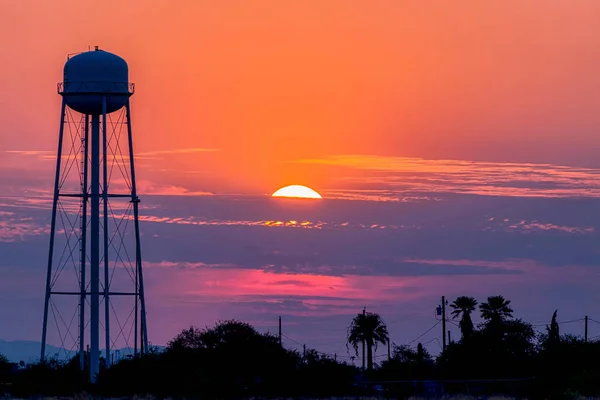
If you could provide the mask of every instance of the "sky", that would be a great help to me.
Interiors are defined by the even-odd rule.
[[[282,316],[286,345],[295,349],[302,344],[349,358],[344,343],[346,326],[363,307],[384,316],[395,344],[410,343],[437,322],[434,312],[442,297],[503,295],[511,300],[517,315],[543,328],[556,308],[563,322],[588,316],[598,320],[600,197],[600,113],[599,36],[600,3],[594,0],[418,1],[381,0],[370,2],[341,0],[277,1],[105,1],[101,4],[74,1],[0,1],[0,44],[5,56],[0,67],[0,320],[22,322],[0,325],[0,340],[40,340],[50,216],[61,99],[56,90],[67,55],[99,46],[126,59],[136,89],[131,101],[138,192],[142,200],[140,215],[150,342],[164,344],[188,325],[206,326],[220,319],[236,318],[252,322],[259,330],[277,332],[277,316]],[[299,201],[269,198],[276,189],[291,184],[307,185],[322,194],[323,201]],[[440,350],[441,328],[436,327],[419,339],[434,353]],[[563,324],[565,331],[583,334],[582,322]],[[590,336],[600,335],[600,326],[591,323]],[[458,327],[449,322],[452,338],[458,338]],[[64,211],[73,218],[75,209],[70,203]],[[128,283],[125,275],[116,278],[115,285]],[[115,204],[115,209],[127,212],[127,204]]]

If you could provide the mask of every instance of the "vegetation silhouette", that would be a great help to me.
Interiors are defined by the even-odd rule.
[[[387,344],[389,339],[389,335],[387,327],[384,321],[378,314],[365,311],[356,315],[348,328],[347,335],[347,346],[352,346],[357,357],[359,354],[358,347],[364,343],[366,348],[367,371],[372,371],[373,367],[373,350],[376,351],[378,344]]]
[[[170,341],[164,351],[153,347],[142,356],[120,360],[109,368],[102,362],[97,384],[91,385],[88,381],[89,371],[79,371],[79,356],[65,361],[50,359],[44,363],[20,364],[11,363],[4,357],[0,357],[0,392],[16,397],[69,396],[84,392],[102,396],[128,396],[149,394],[158,397],[244,398],[249,397],[302,396],[323,397],[374,394],[403,398],[419,394],[423,395],[465,393],[476,395],[501,394],[532,398],[558,399],[600,395],[600,342],[571,335],[561,335],[558,310],[554,311],[544,331],[538,334],[530,323],[514,317],[510,301],[501,296],[491,296],[479,305],[480,323],[476,325],[472,320],[478,304],[473,297],[460,296],[451,303],[452,319],[460,319],[461,339],[448,343],[446,350],[434,358],[420,342],[413,346],[406,344],[392,344],[390,356],[378,361],[373,354],[378,344],[387,344],[389,339],[388,329],[382,317],[375,313],[360,313],[350,320],[347,332],[348,358],[354,359],[350,348],[357,355],[364,339],[368,362],[365,370],[313,349],[306,349],[302,354],[281,345],[277,336],[259,332],[250,324],[236,320],[219,321],[214,326],[185,328]]]
[[[472,297],[466,296],[460,296],[449,305],[454,310],[450,313],[454,319],[461,317],[459,324],[460,329],[463,340],[470,338],[474,332],[474,326],[472,320],[471,315],[476,309],[478,303],[476,299]]]

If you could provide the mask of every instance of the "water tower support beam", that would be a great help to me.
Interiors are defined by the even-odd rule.
[[[42,342],[41,347],[41,354],[40,361],[45,363],[45,357],[47,333],[47,329],[49,305],[51,293],[52,267],[53,254],[56,223],[56,215],[59,196],[60,170],[62,158],[62,151],[64,127],[65,122],[66,102],[64,98],[63,99],[61,109],[57,158],[54,191],[52,213],[51,221],[50,240],[47,271],[46,288],[44,309],[43,322]]]
[[[86,285],[86,265],[87,227],[87,205],[89,192],[88,191],[88,183],[89,131],[89,115],[85,114],[84,143],[84,159],[83,164],[82,197],[81,238],[81,256],[80,275],[80,294],[79,315],[80,319],[79,324],[79,347],[80,369],[82,372],[85,368],[85,327],[86,323],[85,319]]]
[[[91,249],[90,254],[90,287],[91,291],[90,296],[90,376],[91,382],[95,382],[99,369],[99,280],[100,276],[99,267],[100,211],[100,196],[99,191],[100,187],[100,134],[99,130],[100,120],[100,116],[96,114],[92,114],[91,178],[91,205],[90,238]]]
[[[110,339],[110,311],[109,288],[110,284],[109,279],[109,252],[108,217],[109,213],[108,204],[108,174],[107,169],[108,163],[107,140],[106,98],[104,95],[102,101],[102,117],[103,169],[103,207],[104,227],[103,231],[104,263],[104,294],[105,316],[105,348],[106,366],[110,366],[111,362],[110,356],[111,352]]]
[[[147,328],[146,319],[146,312],[144,290],[141,252],[139,222],[139,199],[137,195],[135,172],[131,118],[130,103],[128,98],[126,105],[126,113],[128,133],[130,169],[131,173],[131,183],[132,199],[134,215],[134,222],[136,249],[136,277],[137,275],[139,280],[137,290],[139,290],[139,299],[141,307],[141,331],[143,347],[140,349],[142,355],[148,348]]]

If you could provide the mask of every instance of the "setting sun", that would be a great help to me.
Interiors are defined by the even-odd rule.
[[[304,198],[311,199],[322,199],[322,197],[319,193],[312,189],[308,187],[300,185],[291,185],[279,189],[272,194],[272,197]]]

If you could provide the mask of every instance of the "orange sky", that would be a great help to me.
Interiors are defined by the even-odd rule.
[[[187,148],[213,148],[221,151],[172,156],[166,161],[139,161],[154,176],[166,181],[199,180],[207,187],[227,191],[268,192],[288,183],[301,183],[316,187],[334,186],[341,172],[288,161],[338,154],[363,154],[505,160],[519,159],[546,160],[566,150],[565,160],[585,157],[577,149],[598,152],[600,120],[599,36],[600,4],[597,0],[421,1],[376,0],[236,1],[133,1],[104,0],[101,8],[97,2],[22,0],[0,3],[0,44],[4,55],[0,70],[1,93],[0,98],[0,150],[54,150],[57,136],[60,98],[55,91],[67,53],[85,50],[92,44],[125,57],[130,65],[131,80],[137,84],[132,106],[136,151]]]

